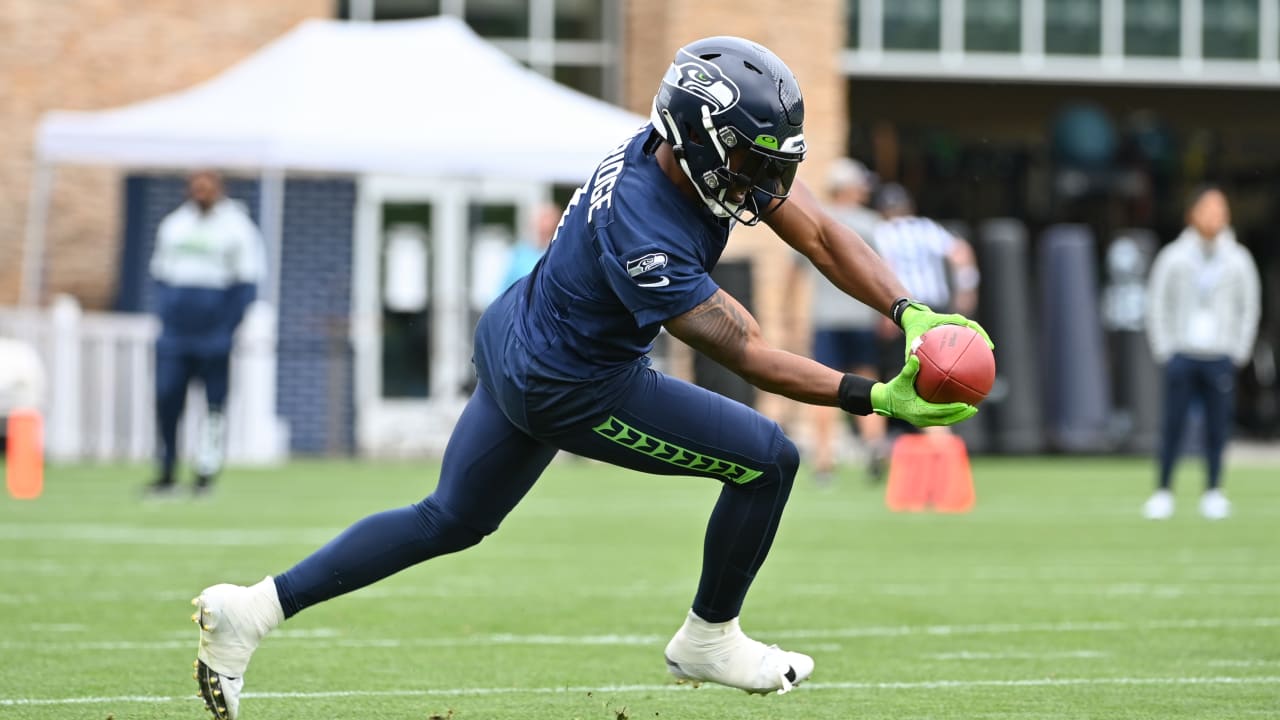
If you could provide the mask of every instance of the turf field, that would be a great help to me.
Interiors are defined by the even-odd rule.
[[[1179,514],[1167,523],[1147,523],[1137,516],[1152,473],[1147,459],[977,459],[978,508],[965,516],[899,515],[884,510],[880,490],[852,477],[820,490],[802,473],[777,542],[744,610],[744,628],[759,639],[809,653],[818,661],[813,680],[787,696],[758,697],[719,687],[677,687],[666,674],[661,650],[689,606],[699,564],[702,527],[717,490],[711,481],[640,476],[582,461],[557,462],[497,535],[463,554],[442,558],[297,616],[265,641],[250,667],[242,718],[569,719],[1249,718],[1280,717],[1280,467],[1231,467],[1227,478],[1237,517],[1211,525],[1194,512],[1199,466],[1190,462],[1180,475]],[[276,470],[236,470],[209,500],[146,505],[137,498],[146,467],[65,467],[49,469],[44,498],[28,503],[0,497],[0,719],[200,718],[205,714],[190,676],[196,636],[188,601],[203,585],[219,581],[250,582],[279,571],[364,514],[415,500],[434,485],[434,465],[301,462]]]

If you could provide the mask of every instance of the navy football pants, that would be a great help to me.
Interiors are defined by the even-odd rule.
[[[437,490],[417,504],[368,516],[275,580],[286,618],[313,604],[364,586],[424,560],[470,547],[492,532],[527,493],[559,449],[639,471],[663,475],[694,475],[718,480],[724,485],[706,529],[701,577],[692,609],[709,622],[725,621],[738,615],[751,581],[767,556],[799,465],[798,450],[775,423],[745,405],[649,369],[630,388],[622,405],[609,416],[580,429],[547,438],[534,438],[511,424],[482,385],[471,398],[448,443]],[[607,502],[607,488],[600,488],[602,504]]]
[[[178,425],[183,413],[189,385],[194,379],[200,379],[204,385],[208,410],[212,412],[221,412],[225,407],[229,386],[229,354],[212,355],[185,353],[164,349],[156,352],[156,416],[161,445],[161,479],[172,481],[177,459],[177,439]]]
[[[1204,444],[1207,490],[1220,487],[1222,460],[1233,418],[1236,376],[1237,370],[1230,358],[1199,359],[1175,353],[1164,367],[1164,402],[1159,451],[1158,487],[1166,490],[1171,488],[1173,469],[1181,452],[1187,422],[1193,402],[1199,402],[1203,410]]]

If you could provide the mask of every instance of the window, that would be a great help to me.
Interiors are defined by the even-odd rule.
[[[382,279],[380,284],[385,296],[381,304],[381,356],[382,396],[389,398],[424,398],[430,396],[431,372],[431,310],[430,295],[432,205],[425,204],[387,204],[383,209]],[[394,287],[418,285],[406,292],[389,289]],[[413,258],[416,262],[411,268],[405,265],[405,258]],[[410,250],[397,253],[397,248]]]
[[[620,0],[337,0],[336,7],[338,17],[348,19],[394,20],[447,14],[461,17],[477,33],[526,66],[591,95],[616,101],[622,91],[617,63],[620,52],[615,26]]]
[[[965,4],[965,49],[969,51],[986,52],[1018,52],[1021,47],[1021,0],[968,0]]]
[[[883,45],[885,49],[900,50],[938,50],[940,43],[940,0],[892,0],[884,3]]]
[[[845,0],[845,15],[846,35],[845,46],[851,48],[859,47],[860,20],[860,0]]]
[[[607,13],[603,3],[593,0],[558,0],[555,4],[555,17],[554,32],[556,40],[584,40],[597,41],[604,40],[606,36],[605,27]]]
[[[1180,21],[1181,17],[1180,0],[1125,0],[1125,19],[1124,42],[1125,55],[1138,56],[1176,57],[1180,55]]]
[[[394,20],[435,16],[441,13],[440,0],[364,0],[373,12],[373,20]],[[338,4],[337,17],[345,19],[351,19],[353,10],[358,12],[362,3],[358,0],[340,0]]]
[[[530,35],[529,4],[528,0],[466,0],[464,7],[464,19],[480,36],[501,38],[526,37]]]
[[[1045,32],[1045,53],[1050,54],[1100,55],[1101,34],[1101,0],[1045,0],[1046,27]]]
[[[1259,50],[1258,45],[1259,8],[1257,0],[1203,0],[1203,57],[1218,59],[1257,59]]]
[[[561,65],[555,67],[553,75],[555,81],[596,97],[602,97],[605,93],[605,73],[603,68],[596,66]]]

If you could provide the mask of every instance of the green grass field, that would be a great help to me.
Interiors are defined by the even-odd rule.
[[[1200,466],[1188,462],[1179,477],[1179,514],[1167,523],[1142,522],[1137,511],[1149,490],[1152,466],[1146,459],[980,458],[975,461],[979,505],[967,516],[893,514],[884,509],[881,491],[853,478],[824,491],[803,472],[776,543],[743,612],[744,628],[756,638],[812,654],[818,663],[812,680],[789,695],[760,697],[714,686],[676,686],[665,672],[661,649],[686,612],[696,582],[703,525],[718,488],[711,481],[641,476],[582,461],[557,462],[498,534],[471,550],[416,567],[375,586],[303,612],[267,639],[253,660],[241,712],[246,720],[313,718],[491,719],[1134,718],[1280,718],[1280,468],[1231,467],[1227,477],[1237,516],[1211,524],[1194,512]],[[286,567],[364,514],[417,500],[434,486],[435,465],[333,462],[297,462],[279,470],[232,470],[214,498],[148,505],[138,501],[146,467],[54,467],[48,471],[45,496],[34,502],[0,498],[0,719],[200,718],[205,714],[190,676],[196,636],[188,600],[204,585],[220,581],[251,582]]]

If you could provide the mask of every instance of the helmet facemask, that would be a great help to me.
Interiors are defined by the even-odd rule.
[[[701,183],[695,182],[701,192],[704,185],[708,192],[703,193],[704,201],[710,199],[713,213],[718,209],[727,216],[747,225],[755,225],[767,214],[777,210],[788,198],[802,154],[772,152],[733,127],[724,127],[711,136],[722,163],[719,167],[703,173]],[[741,203],[732,199],[742,193]]]

